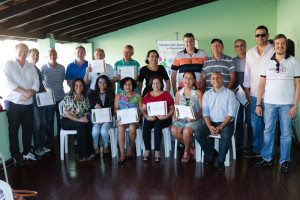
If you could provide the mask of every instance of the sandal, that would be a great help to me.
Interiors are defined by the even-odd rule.
[[[155,158],[154,162],[158,162],[156,163],[160,162],[161,158],[159,157],[155,157]]]
[[[148,161],[150,158],[150,156],[144,156],[143,159],[143,161]]]

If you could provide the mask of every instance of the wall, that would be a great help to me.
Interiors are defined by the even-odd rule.
[[[211,57],[210,44],[211,39],[217,37],[223,40],[225,48],[224,53],[234,57],[233,41],[238,38],[244,38],[247,42],[249,48],[255,45],[254,31],[256,27],[263,24],[269,28],[272,38],[277,29],[276,21],[277,5],[277,0],[219,0],[219,1],[193,8],[163,17],[139,24],[114,32],[88,40],[93,43],[93,48],[102,48],[105,50],[107,63],[113,64],[122,58],[123,47],[127,44],[131,44],[135,49],[135,54],[133,58],[140,62],[141,66],[145,65],[144,61],[148,50],[152,49],[156,49],[156,40],[176,40],[176,36],[175,32],[179,32],[180,41],[186,32],[192,32],[199,41],[199,48],[204,49]]]

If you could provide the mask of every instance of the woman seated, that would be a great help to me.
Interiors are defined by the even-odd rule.
[[[173,99],[167,91],[163,91],[164,86],[163,81],[159,75],[155,75],[150,79],[149,84],[150,92],[147,93],[143,100],[142,111],[145,118],[143,128],[143,138],[146,150],[143,161],[147,161],[150,155],[151,149],[150,140],[151,142],[151,129],[154,128],[155,150],[155,162],[160,162],[160,150],[162,135],[162,129],[167,127],[171,125],[172,121],[172,116],[174,112],[174,103]],[[157,102],[160,101],[167,101],[167,115],[149,116],[147,112],[147,103],[153,102]]]
[[[113,111],[114,105],[114,97],[115,97],[112,89],[112,85],[109,79],[106,75],[102,75],[96,79],[95,89],[91,95],[90,100],[90,104],[92,109],[111,108],[111,111]],[[108,144],[109,138],[109,131],[112,126],[112,122],[106,122],[102,123],[94,124],[92,129],[93,143],[95,154],[91,157],[94,158],[99,158],[100,156],[100,151],[98,146],[99,142],[99,136],[101,132],[101,134],[103,142],[103,149],[102,153],[104,157],[105,156],[109,154]]]
[[[90,160],[90,155],[93,154],[92,142],[91,131],[91,123],[89,123],[88,117],[90,113],[90,106],[89,101],[87,97],[87,90],[86,85],[82,78],[77,78],[73,80],[71,90],[65,97],[63,100],[63,117],[61,120],[61,127],[66,130],[77,130],[77,135],[75,136],[77,140],[78,147],[76,153],[78,156],[78,161],[82,162]]]
[[[169,93],[170,89],[170,82],[168,74],[165,69],[164,66],[156,64],[158,63],[159,53],[155,50],[151,50],[147,53],[147,57],[145,63],[146,61],[147,65],[141,68],[140,73],[138,80],[139,81],[138,86],[138,91],[141,95],[141,92],[143,84],[144,78],[146,81],[145,87],[143,91],[142,96],[143,97],[149,92],[151,87],[150,88],[149,82],[151,77],[155,75],[157,75],[161,76],[161,78],[165,80],[166,84],[166,89]]]
[[[125,162],[125,157],[124,145],[125,141],[125,131],[128,126],[129,130],[129,146],[127,152],[126,158],[129,159],[133,157],[133,146],[136,136],[136,130],[138,127],[138,122],[137,123],[124,124],[119,124],[119,122],[117,116],[117,110],[122,110],[132,108],[137,108],[138,112],[141,107],[141,101],[142,103],[141,96],[133,90],[136,88],[136,81],[129,77],[125,77],[127,78],[122,79],[120,83],[120,86],[123,91],[122,91],[116,95],[115,100],[115,105],[114,103],[115,111],[116,121],[118,128],[118,141],[120,153],[121,154],[118,161],[120,164]],[[140,119],[141,113],[139,113],[139,116],[137,121],[141,120]]]
[[[173,125],[171,128],[172,135],[180,142],[184,144],[185,148],[184,150],[184,154],[181,160],[183,162],[188,162],[190,159],[190,154],[194,154],[192,155],[195,156],[195,151],[194,146],[191,145],[193,138],[193,133],[197,131],[203,122],[204,121],[200,119],[202,115],[202,98],[203,94],[200,90],[196,90],[195,81],[196,83],[196,77],[194,72],[185,72],[183,76],[183,81],[184,87],[176,92],[175,99],[175,105],[182,105],[191,107],[195,115],[195,119],[191,119],[186,117],[182,119],[178,119],[175,111],[174,114]]]

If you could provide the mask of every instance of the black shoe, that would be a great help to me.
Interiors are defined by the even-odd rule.
[[[214,149],[213,155],[211,157],[207,157],[205,163],[205,165],[210,165],[214,164],[214,161],[217,156],[218,156],[218,152],[215,150]]]
[[[243,148],[243,144],[240,144],[236,145],[236,151],[242,150]]]
[[[263,159],[262,159],[254,165],[256,166],[254,167],[263,167],[272,165],[272,159],[271,161],[267,161]]]
[[[19,166],[23,166],[24,164],[24,160],[23,162],[22,158],[18,157],[14,158],[13,157],[13,162],[14,166],[18,167]]]
[[[224,171],[225,169],[225,167],[224,162],[218,162],[218,165],[217,170],[220,171]]]
[[[124,164],[125,162],[125,158],[124,160],[120,159],[118,160],[118,164]]]
[[[95,159],[99,159],[100,157],[100,153],[96,153],[90,156],[90,158],[94,160]]]
[[[251,152],[247,152],[243,154],[243,157],[248,158],[259,158],[262,156],[260,154],[253,151],[249,151]]]
[[[243,149],[243,153],[248,153],[252,151],[251,148],[252,147],[247,147]]]
[[[281,163],[281,171],[285,172],[286,173],[290,171],[290,165],[288,161],[284,161],[286,162]]]

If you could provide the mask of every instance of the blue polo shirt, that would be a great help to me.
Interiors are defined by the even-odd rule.
[[[65,80],[71,80],[71,81],[75,79],[76,78],[81,78],[83,79],[85,75],[86,71],[86,69],[88,66],[88,61],[84,60],[84,62],[81,67],[76,63],[76,59],[74,62],[70,63],[67,67],[66,73],[65,76]],[[88,83],[87,88],[89,88],[89,84]]]

